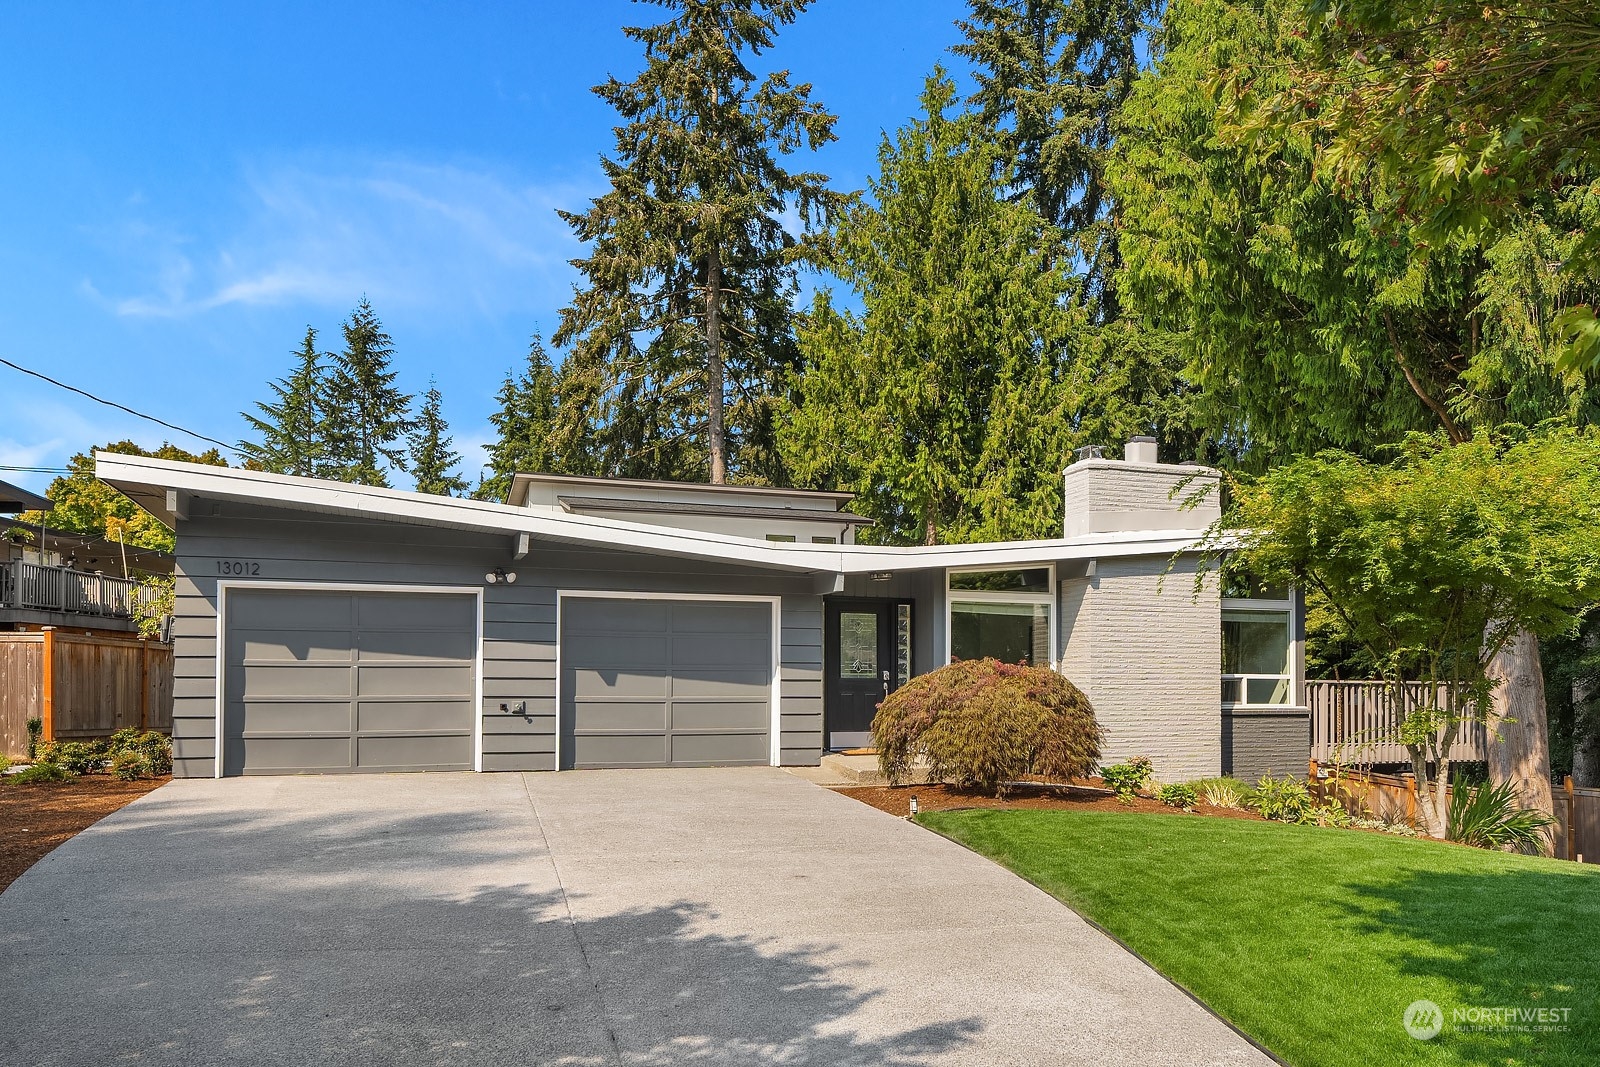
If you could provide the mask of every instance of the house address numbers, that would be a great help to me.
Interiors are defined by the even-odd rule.
[[[256,561],[238,560],[217,560],[217,574],[228,576],[256,576],[260,574],[260,563]]]

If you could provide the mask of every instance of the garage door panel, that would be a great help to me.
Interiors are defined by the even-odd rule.
[[[307,626],[330,631],[348,631],[353,622],[352,597],[346,593],[332,593],[261,594],[252,592],[230,595],[227,608],[228,629],[271,629],[294,630]]]
[[[758,701],[729,701],[711,702],[675,699],[671,703],[671,728],[677,730],[697,731],[704,730],[718,730],[752,732],[765,736],[769,711],[769,703]]]
[[[363,631],[392,630],[412,630],[472,632],[475,628],[476,599],[460,596],[444,596],[427,594],[383,593],[355,596],[355,619],[357,628]]]
[[[355,705],[356,730],[363,733],[430,732],[435,733],[445,731],[471,733],[473,703],[463,700],[435,700],[431,701],[399,700],[378,701],[358,700]]]
[[[704,633],[747,634],[757,630],[770,630],[771,608],[767,603],[748,603],[721,601],[672,602],[671,618],[673,631],[680,634]]]
[[[349,738],[298,738],[248,738],[228,741],[226,773],[293,773],[303,771],[346,771],[351,765],[351,742]]]
[[[472,691],[472,668],[468,666],[456,666],[362,665],[357,668],[357,696],[455,697]]]
[[[614,697],[621,698],[652,697],[664,699],[669,695],[667,674],[654,671],[596,670],[582,669],[568,670],[564,669],[563,695],[580,700],[593,697]]]
[[[475,655],[474,633],[470,630],[457,632],[441,631],[361,631],[358,640],[358,659],[362,662],[397,660],[472,660]]]
[[[748,734],[715,733],[701,734],[676,733],[671,735],[671,762],[682,764],[765,764],[769,762],[769,744],[767,734],[763,732]]]
[[[561,675],[561,765],[575,767],[735,764],[769,763],[772,665],[770,605],[764,602],[587,600],[575,595],[562,600],[560,643]]]
[[[562,661],[564,666],[601,669],[612,668],[666,668],[670,662],[670,641],[665,635],[647,636],[620,634],[609,637],[569,636],[562,646]]]
[[[472,758],[472,740],[470,736],[384,735],[364,735],[356,737],[356,768],[365,770],[399,768],[413,769],[444,768],[464,769],[471,766]]]
[[[666,735],[662,733],[646,734],[581,734],[577,736],[570,760],[564,753],[562,758],[570,766],[580,768],[643,766],[659,766],[668,764]]]
[[[263,734],[308,734],[325,733],[348,734],[351,724],[351,711],[347,699],[336,702],[319,701],[253,701],[237,703],[226,718],[228,737],[242,737]]]
[[[351,669],[347,666],[333,666],[284,664],[280,665],[241,665],[229,672],[230,686],[242,699],[288,697],[349,697],[351,693]]]
[[[770,659],[770,638],[764,633],[754,634],[742,633],[738,634],[705,634],[675,635],[672,640],[672,663],[675,669],[684,667],[741,665],[746,666],[753,663],[767,663]]]
[[[231,627],[233,639],[246,663],[282,662],[287,663],[349,663],[352,659],[352,643],[349,631],[306,631],[239,629]]]
[[[764,701],[769,697],[771,680],[767,669],[690,668],[677,670],[673,675],[672,692],[675,698],[732,697],[755,697]]]
[[[668,703],[664,701],[596,701],[584,702],[582,711],[584,729],[597,731],[662,732],[668,728]]]
[[[568,599],[562,604],[561,617],[563,632],[575,637],[587,634],[612,635],[634,633],[664,633],[669,629],[670,605],[666,601],[611,599]]]
[[[457,594],[404,594],[240,589],[228,593],[224,773],[345,772],[420,769],[469,769],[472,764],[475,714],[476,598]]]

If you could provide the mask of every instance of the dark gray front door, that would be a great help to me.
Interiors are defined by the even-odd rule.
[[[881,701],[911,675],[910,603],[892,600],[829,598],[825,621],[825,716],[829,750],[871,746],[871,724]]]
[[[773,654],[771,604],[764,602],[596,598],[573,596],[561,599],[560,766],[564,768],[736,765],[765,765],[771,762]]]
[[[227,593],[224,737],[224,774],[271,774],[411,770],[463,770],[472,768],[476,643],[476,600],[471,596],[435,594],[235,590]]]

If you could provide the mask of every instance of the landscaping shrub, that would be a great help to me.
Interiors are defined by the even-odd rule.
[[[85,742],[69,741],[58,745],[52,761],[75,775],[90,774],[100,769],[106,760],[106,750],[102,743],[94,741]]]
[[[1324,803],[1310,808],[1302,820],[1320,826],[1343,828],[1350,827],[1354,822],[1354,815],[1347,810],[1338,798],[1333,798]]]
[[[1237,779],[1225,776],[1220,776],[1195,780],[1188,783],[1209,806],[1236,809],[1242,808],[1244,798],[1249,792],[1249,787]]]
[[[1519,807],[1515,792],[1510,783],[1486,784],[1471,788],[1463,778],[1457,778],[1452,787],[1447,816],[1446,835],[1451,841],[1488,849],[1511,848],[1519,852],[1543,854],[1547,842],[1544,830],[1554,824],[1554,820],[1539,810]]]
[[[11,765],[11,758],[3,753],[0,753],[0,773],[4,773]]]
[[[1098,760],[1101,732],[1087,698],[1068,680],[1049,668],[1007,664],[991,659],[959,661],[911,680],[883,701],[871,725],[881,769],[893,784],[905,780],[916,762],[925,762],[931,778],[1003,796],[1011,783],[1030,773],[1058,780],[1089,776]]]
[[[28,747],[27,752],[29,760],[36,759],[38,745],[42,734],[43,723],[42,718],[34,717],[26,720],[26,727],[28,738]]]
[[[1125,803],[1131,803],[1138,792],[1149,784],[1152,778],[1152,765],[1150,760],[1143,756],[1137,756],[1125,762],[1100,768],[1100,775],[1107,786]]]
[[[1169,806],[1180,808],[1185,811],[1192,811],[1199,799],[1195,789],[1187,784],[1177,783],[1162,785],[1156,790],[1155,797],[1162,803]]]
[[[59,764],[48,762],[37,762],[23,771],[5,777],[5,782],[20,785],[54,782],[69,782],[75,780],[77,776]]]
[[[62,742],[50,741],[37,744],[31,757],[35,762],[58,763]]]
[[[172,742],[169,736],[156,731],[146,731],[136,740],[137,748],[147,761],[153,776],[164,776],[172,773]]]
[[[1269,774],[1262,777],[1255,788],[1248,795],[1245,802],[1247,807],[1270,820],[1294,823],[1304,821],[1313,806],[1311,796],[1305,785],[1291,777],[1274,778]]]
[[[125,748],[113,753],[110,763],[110,773],[119,780],[131,781],[155,776],[151,768],[149,760],[140,752],[130,748]]]

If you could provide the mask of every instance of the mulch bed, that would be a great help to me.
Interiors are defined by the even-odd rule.
[[[21,785],[0,782],[0,891],[5,889],[33,864],[68,839],[113,812],[165,783],[169,778],[125,782],[106,775],[90,775],[69,783],[44,783]]]
[[[917,797],[920,812],[968,808],[1124,812],[1175,815],[1190,814],[1145,797],[1136,797],[1131,804],[1125,804],[1101,789],[1097,781],[1091,785],[1070,785],[1027,783],[1020,784],[1003,800],[982,793],[962,790],[946,785],[912,785],[889,787],[835,787],[837,792],[896,816],[908,816],[910,797]],[[1260,816],[1248,811],[1210,806],[1202,802],[1195,807],[1193,814],[1260,821]]]

